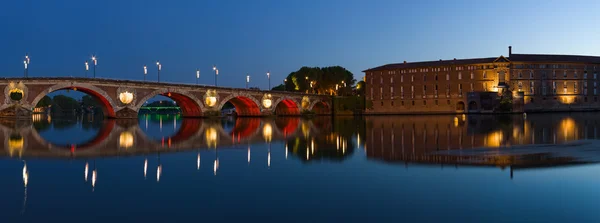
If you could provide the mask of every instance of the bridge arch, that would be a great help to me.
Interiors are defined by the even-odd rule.
[[[249,94],[243,93],[233,93],[222,100],[218,107],[220,112],[226,102],[231,102],[235,106],[236,110],[238,116],[259,116],[262,114],[260,106],[260,102],[256,98]]]
[[[309,109],[307,110],[314,112],[314,113],[319,115],[330,114],[331,112],[331,106],[327,102],[320,100],[314,100],[309,107]]]
[[[70,89],[80,91],[89,95],[95,98],[103,105],[102,109],[104,113],[104,116],[111,117],[115,117],[115,108],[117,107],[115,103],[109,95],[103,90],[95,86],[89,84],[79,83],[68,83],[64,84],[57,84],[50,87],[37,94],[37,96],[31,101],[30,108],[33,109],[43,97],[54,91]]]
[[[159,89],[145,96],[138,101],[134,111],[138,112],[145,102],[154,97],[159,95],[167,97],[175,101],[179,106],[184,117],[198,117],[202,116],[204,109],[203,103],[196,97],[192,94],[186,91],[180,90],[163,89]]]
[[[285,97],[280,97],[274,104],[274,113],[277,115],[300,115],[300,104],[294,99],[290,97],[284,96]]]

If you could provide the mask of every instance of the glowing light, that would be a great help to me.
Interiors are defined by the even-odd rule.
[[[285,157],[287,161],[288,158],[288,146],[286,142],[285,147]]]
[[[89,65],[88,61],[85,61],[85,70],[88,71],[89,71]]]
[[[271,154],[269,150],[268,155],[268,167],[270,167],[271,161]]]
[[[309,152],[309,149],[307,145],[306,152],[306,159],[309,160],[310,159],[309,154],[310,156]]]
[[[94,189],[96,184],[97,178],[97,171],[95,168],[92,172],[92,186]]]
[[[147,75],[147,67],[145,64],[143,67],[144,71],[144,75]]]
[[[122,103],[126,105],[131,103],[132,102],[134,97],[133,93],[126,91],[125,92],[121,92],[119,95],[119,99]]]
[[[215,70],[217,69],[215,65],[213,65],[213,71],[217,71]]]
[[[18,152],[19,156],[22,154],[24,146],[24,141],[23,137],[19,136],[11,136],[8,141],[9,155],[12,157],[15,152]]]
[[[197,170],[199,170],[200,166],[200,153],[198,153],[197,156]]]
[[[199,69],[197,69],[196,74],[197,80],[200,76],[200,72]]]
[[[127,149],[133,146],[134,144],[134,137],[132,133],[128,131],[125,131],[121,133],[119,137],[119,144],[120,148],[123,148]]]
[[[503,141],[504,136],[502,131],[498,130],[499,131],[492,132],[487,135],[486,138],[485,143],[486,141],[486,146],[491,147],[498,147],[500,146],[502,141]]]
[[[86,183],[88,181],[88,177],[89,165],[87,161],[85,164],[84,175],[84,179]]]
[[[23,179],[24,185],[24,187],[27,187],[28,184],[29,174],[26,163],[24,161],[24,166],[22,172]]]
[[[157,60],[156,64],[158,68],[158,71],[161,71],[162,67],[162,64],[158,61]]]
[[[146,158],[144,162],[144,177],[146,180],[148,165],[148,159]]]
[[[216,159],[214,160],[213,169],[214,175],[218,174],[217,173],[217,171],[219,167],[219,163],[218,159]]]
[[[247,75],[246,80],[246,82],[250,82],[250,77],[251,76]]]
[[[92,58],[91,58],[94,63],[94,65],[97,65],[97,59],[95,55],[93,55]]]
[[[314,150],[315,148],[314,143],[314,139],[311,139],[311,154],[314,154]]]
[[[249,164],[251,160],[251,151],[250,146],[248,146],[247,155],[247,160]]]
[[[205,134],[207,145],[210,149],[212,147],[216,148],[217,146],[218,135],[217,130],[213,127],[209,127],[205,132]]]
[[[309,109],[310,103],[310,99],[306,96],[305,95],[302,99],[301,104],[302,108],[305,109]]]
[[[265,123],[264,127],[263,128],[263,135],[265,139],[267,142],[271,142],[272,138],[272,127],[270,123]]]
[[[462,114],[462,121],[465,121],[466,119],[466,115],[464,114]]]
[[[457,127],[458,127],[459,123],[459,121],[458,117],[454,117],[454,126]]]
[[[265,108],[271,108],[272,104],[272,100],[269,98],[267,99],[263,99],[262,103]]]
[[[157,170],[157,175],[156,178],[158,183],[160,180],[160,178],[162,174],[162,165],[158,165]]]

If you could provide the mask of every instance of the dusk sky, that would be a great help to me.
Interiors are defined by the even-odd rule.
[[[248,1],[204,0],[159,1],[152,0],[55,1],[33,0],[7,0],[0,4],[0,77],[16,77],[24,75],[22,61],[26,52],[31,55],[30,76],[84,76],[84,62],[94,53],[100,58],[97,73],[99,77],[143,80],[143,65],[147,64],[149,68],[148,80],[156,80],[156,60],[160,60],[163,65],[161,81],[195,83],[195,69],[201,69],[200,84],[214,84],[212,65],[216,64],[220,71],[219,86],[245,87],[245,74],[251,75],[251,86],[267,87],[266,71],[272,71],[272,86],[282,82],[287,75],[303,66],[329,66],[338,65],[348,68],[359,80],[363,75],[362,70],[388,63],[411,61],[500,56],[508,54],[507,46],[512,45],[514,53],[536,53],[600,55],[600,32],[598,28],[600,1],[421,1],[414,3],[395,0],[386,1],[330,0],[260,0]]]

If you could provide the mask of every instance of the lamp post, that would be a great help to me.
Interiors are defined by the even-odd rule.
[[[144,81],[146,81],[147,73],[147,66],[145,65],[143,66],[144,72]]]
[[[268,84],[268,90],[271,90],[270,73],[270,71],[267,72]]]
[[[246,89],[248,89],[248,85],[250,80],[250,76],[248,74],[246,77]]]
[[[85,64],[85,77],[87,78],[88,77],[87,74],[89,70],[89,64],[87,60],[86,60],[84,64]]]
[[[287,78],[285,78],[284,81],[284,91],[286,91]]]
[[[157,66],[158,71],[157,75],[158,73],[157,77],[157,79],[158,77],[157,82],[160,83],[160,73],[162,66],[162,64],[157,60],[156,64]]]
[[[94,78],[96,78],[96,73],[97,59],[95,55],[92,55],[92,58],[91,58],[94,64],[93,75]]]
[[[218,70],[216,66],[217,65],[213,65],[213,70],[215,73],[215,88],[217,85],[217,79],[219,71]]]
[[[28,77],[28,68],[30,63],[30,59],[27,53],[25,56],[24,62],[23,60],[24,64],[24,77],[28,78],[26,77]]]
[[[309,90],[308,85],[309,87],[308,80],[308,76],[305,76],[305,80],[307,88],[306,93],[308,94],[309,91],[308,88]]]
[[[200,76],[200,72],[198,68],[197,67],[196,74],[196,85],[198,85],[199,78]]]

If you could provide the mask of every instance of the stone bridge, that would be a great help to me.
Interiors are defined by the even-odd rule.
[[[234,105],[239,116],[268,116],[272,115],[287,116],[299,115],[306,112],[322,115],[332,114],[331,96],[278,91],[267,91],[198,85],[105,79],[79,78],[66,78],[8,78],[0,79],[0,88],[5,90],[0,96],[0,117],[30,118],[33,111],[39,101],[49,93],[60,90],[70,90],[83,92],[94,97],[103,104],[103,111],[105,116],[111,118],[137,118],[138,112],[147,100],[158,95],[169,97],[179,105],[183,116],[188,117],[220,116],[222,107],[229,101]]]
[[[124,119],[111,119],[106,121],[96,136],[85,142],[78,144],[55,144],[45,139],[32,125],[31,120],[0,119],[0,141],[4,149],[0,151],[0,156],[19,157],[73,158],[139,155],[160,152],[172,152],[199,149],[211,149],[232,147],[236,145],[247,145],[261,143],[269,143],[273,141],[282,141],[299,137],[304,138],[308,136],[322,136],[331,131],[331,123],[329,119],[301,119],[297,117],[286,117],[274,119],[246,118],[236,118],[234,128],[225,130],[220,120],[188,119],[183,119],[180,129],[172,136],[157,139],[149,137],[138,124],[138,120]]]

